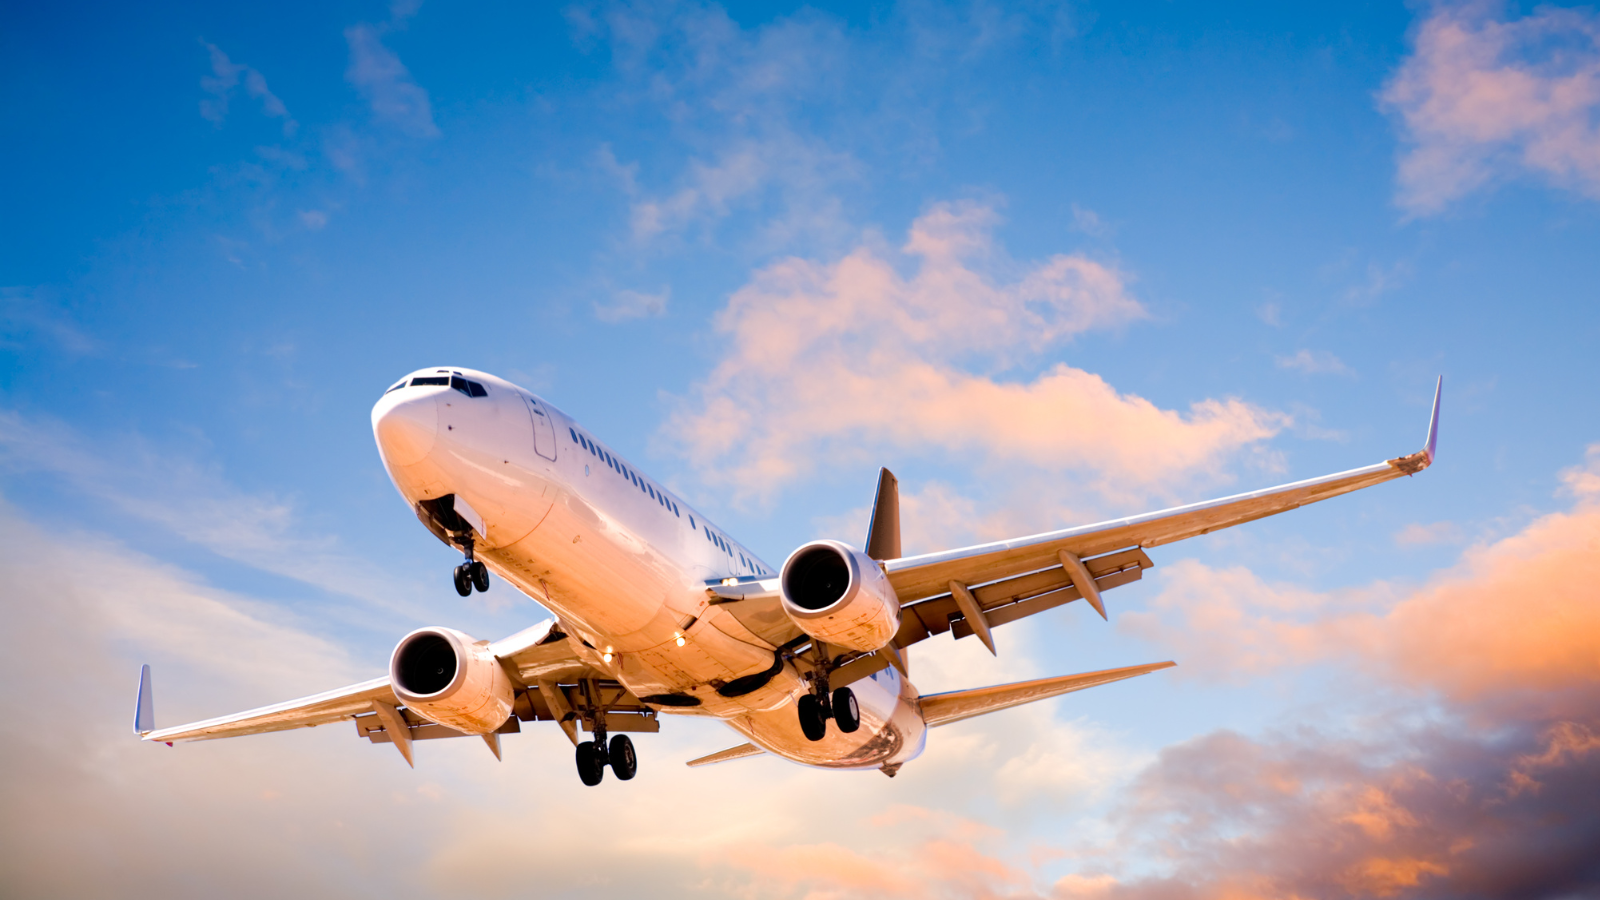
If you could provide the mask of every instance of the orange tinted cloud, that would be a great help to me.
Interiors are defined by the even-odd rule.
[[[1600,198],[1600,131],[1593,122],[1600,107],[1600,19],[1589,11],[1543,7],[1529,17],[1499,21],[1499,3],[1438,4],[1416,32],[1415,51],[1383,91],[1383,104],[1400,115],[1408,145],[1399,162],[1400,204],[1416,214],[1432,213],[1480,186],[1520,169]]]
[[[870,242],[832,264],[791,258],[768,267],[733,295],[717,320],[725,355],[707,379],[667,423],[664,434],[684,448],[709,481],[733,486],[741,495],[765,497],[809,472],[818,458],[849,461],[869,449],[894,448],[908,452],[976,451],[995,459],[1051,469],[1086,468],[1112,477],[1127,491],[1215,468],[1230,453],[1275,434],[1288,420],[1236,399],[1205,399],[1181,413],[1118,391],[1098,376],[1059,362],[1031,380],[1007,381],[995,375],[1090,330],[1112,329],[1146,317],[1146,309],[1129,293],[1126,274],[1082,255],[1058,255],[1028,266],[1010,262],[993,242],[994,210],[975,204],[940,204],[918,219],[898,255]]]
[[[1215,675],[1256,674],[1278,667],[1340,657],[1375,662],[1385,674],[1465,702],[1537,692],[1555,703],[1554,691],[1600,687],[1600,477],[1600,451],[1591,447],[1586,464],[1563,473],[1563,481],[1577,501],[1570,510],[1541,517],[1513,536],[1467,549],[1459,564],[1406,593],[1384,583],[1331,595],[1265,582],[1245,568],[1215,569],[1191,560],[1168,566],[1164,589],[1147,612],[1126,614],[1123,624],[1135,633],[1176,646],[1188,670]]]

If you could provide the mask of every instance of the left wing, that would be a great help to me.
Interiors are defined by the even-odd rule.
[[[428,721],[402,705],[385,676],[330,691],[225,716],[164,729],[154,729],[148,665],[142,670],[135,729],[144,740],[169,743],[206,740],[303,728],[349,720],[355,721],[357,734],[375,743],[393,743],[411,763],[410,741],[467,735]],[[497,734],[520,731],[519,721],[553,720],[576,742],[579,722],[584,718],[583,697],[603,697],[608,701],[603,711],[611,730],[654,730],[653,712],[578,658],[553,618],[490,645],[493,653],[511,676],[518,690],[513,715],[496,734],[481,736],[499,756]]]

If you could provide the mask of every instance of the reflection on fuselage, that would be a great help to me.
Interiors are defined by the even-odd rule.
[[[402,496],[428,520],[427,509],[443,497],[457,498],[482,524],[471,535],[475,557],[557,616],[575,654],[637,695],[692,697],[699,705],[664,707],[662,713],[719,717],[762,748],[798,762],[840,768],[896,767],[920,753],[926,737],[915,688],[891,668],[853,684],[863,723],[854,734],[831,729],[820,742],[803,735],[793,704],[809,689],[801,674],[789,660],[763,685],[733,697],[717,688],[776,666],[779,622],[743,621],[724,605],[711,603],[707,585],[771,577],[776,571],[655,480],[648,477],[548,402],[491,375],[466,369],[430,369],[417,371],[386,391],[372,411],[374,431],[386,468]],[[434,525],[442,540],[450,534]]]

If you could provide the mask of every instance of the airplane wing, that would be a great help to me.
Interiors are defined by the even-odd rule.
[[[170,743],[216,739],[354,721],[357,735],[375,743],[395,743],[410,764],[410,743],[415,740],[468,736],[461,732],[427,721],[402,705],[385,676],[314,695],[220,717],[163,729],[154,729],[149,667],[142,669],[135,729],[145,741]],[[605,676],[586,665],[573,653],[553,618],[492,644],[491,650],[513,676],[518,690],[512,717],[494,734],[481,736],[499,757],[498,734],[520,732],[520,721],[556,720],[575,744],[581,716],[576,710],[583,696],[604,698],[608,727],[613,731],[655,731],[654,713]]]
[[[903,606],[902,628],[894,643],[901,648],[947,629],[957,638],[976,633],[993,650],[989,628],[1083,597],[1104,617],[1100,592],[1139,579],[1143,569],[1153,566],[1144,549],[1220,530],[1423,471],[1434,461],[1442,378],[1436,390],[1425,446],[1420,451],[1361,468],[1271,488],[1165,510],[1010,540],[882,562]]]

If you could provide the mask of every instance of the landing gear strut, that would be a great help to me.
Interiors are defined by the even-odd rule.
[[[482,562],[474,560],[472,543],[469,536],[464,546],[466,561],[454,569],[453,582],[458,594],[463,597],[470,596],[474,589],[480,592],[486,592],[489,587],[489,575],[486,567]]]

